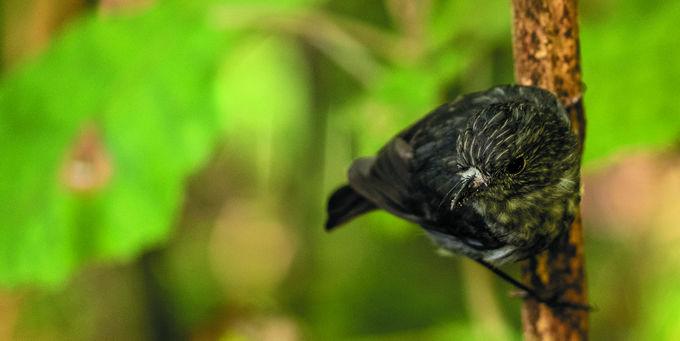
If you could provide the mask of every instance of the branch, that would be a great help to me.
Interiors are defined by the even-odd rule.
[[[541,87],[556,93],[567,109],[582,147],[585,135],[585,120],[582,101],[583,87],[581,75],[579,37],[576,0],[513,0],[514,12],[514,21],[513,44],[515,63],[515,76],[517,83]],[[556,295],[560,301],[567,301],[587,305],[581,216],[579,210],[569,232],[560,238],[547,250],[522,263],[522,282],[548,297]],[[588,311],[573,309],[552,309],[531,299],[526,299],[522,309],[525,340],[588,340]]]

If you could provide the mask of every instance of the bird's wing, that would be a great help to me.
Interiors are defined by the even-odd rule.
[[[325,227],[327,231],[329,231],[361,215],[369,212],[378,208],[375,204],[358,193],[349,185],[345,185],[334,192],[329,200],[327,209],[328,213],[328,218]]]
[[[373,158],[362,158],[355,161],[350,168],[348,174],[350,186],[358,193],[373,203],[379,208],[404,219],[416,223],[421,223],[422,219],[417,212],[413,212],[411,205],[412,199],[410,191],[411,173],[409,164],[413,154],[413,148],[400,137],[395,137]]]
[[[419,157],[414,160],[414,149],[427,142],[434,141],[448,141],[445,148],[450,148],[454,145],[459,131],[463,129],[468,118],[480,108],[488,104],[502,100],[504,93],[503,89],[497,89],[474,94],[461,96],[454,101],[443,105],[437,108],[417,122],[402,131],[385,146],[381,149],[376,157],[362,158],[355,161],[348,172],[349,182],[352,189],[373,203],[379,208],[399,217],[418,224],[425,225],[432,223],[433,210],[425,205],[422,201],[421,193],[414,193],[411,188],[414,184],[412,176],[427,161]],[[442,138],[434,135],[447,131],[453,135]]]

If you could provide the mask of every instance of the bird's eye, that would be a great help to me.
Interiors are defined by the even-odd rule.
[[[521,156],[516,158],[509,163],[507,167],[507,172],[512,175],[520,173],[524,168],[526,163],[524,157]]]

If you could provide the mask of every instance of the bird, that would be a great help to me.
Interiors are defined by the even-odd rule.
[[[559,236],[567,231],[574,218],[580,202],[580,145],[565,108],[554,94],[538,87],[510,84],[459,96],[453,101],[442,105],[396,135],[373,156],[356,159],[348,170],[348,182],[329,197],[325,230],[331,231],[355,218],[375,210],[381,210],[422,227],[429,238],[440,248],[475,260],[521,289],[538,298],[532,290],[498,269],[501,265],[523,260],[544,250]]]

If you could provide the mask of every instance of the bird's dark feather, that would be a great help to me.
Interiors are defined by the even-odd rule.
[[[356,192],[351,186],[345,185],[336,191],[329,200],[328,207],[328,219],[326,223],[326,229],[330,230],[349,221],[355,217],[369,212],[378,208],[375,204]]]
[[[500,218],[506,211],[528,213],[507,208],[503,201],[522,195],[533,210],[542,205],[531,202],[540,200],[543,193],[535,192],[543,186],[556,186],[559,181],[572,185],[565,177],[575,168],[574,188],[568,188],[562,196],[571,200],[578,197],[578,164],[572,160],[575,137],[571,135],[568,116],[553,94],[541,89],[515,85],[507,85],[459,97],[454,101],[443,105],[398,134],[383,147],[374,158],[363,158],[355,161],[348,172],[349,186],[343,187],[332,196],[328,206],[329,216],[326,228],[331,229],[369,211],[378,208],[423,227],[440,246],[473,258],[500,263],[524,258],[539,245],[542,249],[563,227],[553,223],[549,211],[526,216],[537,221],[535,232],[528,221],[524,227],[523,217]],[[462,203],[460,208],[452,209],[446,202],[466,181],[461,174],[465,169],[475,166],[493,181],[479,191],[483,198]],[[502,177],[502,168],[521,152],[532,153],[526,156],[532,162],[521,176],[511,179]],[[563,166],[553,166],[546,160],[552,154],[568,159]],[[560,202],[558,216],[570,220],[571,206],[563,209]],[[533,147],[532,143],[559,143],[566,146],[551,146],[544,152],[540,144]],[[557,142],[545,134],[558,134]]]

